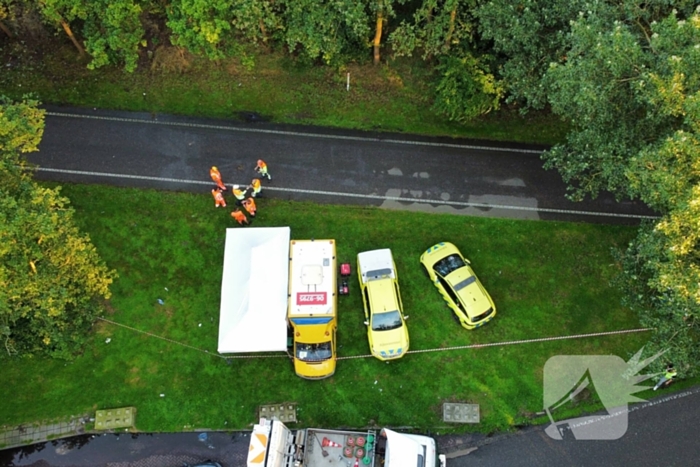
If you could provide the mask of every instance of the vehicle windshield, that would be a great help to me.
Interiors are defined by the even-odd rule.
[[[396,310],[389,312],[377,313],[373,315],[372,324],[372,330],[377,331],[383,331],[392,330],[401,327],[402,324],[400,312]]]
[[[315,344],[296,343],[296,358],[303,361],[314,362],[326,360],[332,357],[331,341]]]
[[[465,264],[461,257],[457,254],[453,254],[446,257],[436,263],[433,268],[438,274],[444,277],[451,273],[453,271],[460,268],[465,266]]]
[[[475,276],[471,276],[466,279],[454,285],[454,289],[457,293],[458,292],[474,282],[476,282],[476,278]]]

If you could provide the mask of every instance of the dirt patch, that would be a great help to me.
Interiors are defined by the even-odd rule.
[[[404,83],[397,71],[386,66],[358,65],[351,65],[341,72],[342,81],[347,79],[347,73],[350,73],[350,88],[357,87],[375,93],[389,93],[404,88]]]
[[[312,120],[316,117],[315,116],[312,112],[304,111],[306,112],[300,112],[292,114],[289,115],[288,118],[300,121],[305,121]]]
[[[111,335],[111,324],[107,322],[101,320],[97,320],[94,325],[94,330],[97,335],[101,335],[102,336],[107,335]]]
[[[163,314],[167,317],[171,319],[174,313],[174,307],[173,307],[169,305],[161,305],[157,304],[156,307],[156,312],[158,312]]]
[[[522,419],[532,420],[533,419],[538,417],[538,415],[534,412],[530,411],[525,408],[521,407],[518,412],[518,417]]]
[[[189,52],[182,48],[170,46],[158,46],[153,53],[153,59],[149,69],[154,72],[175,73],[185,73],[192,67],[193,57]]]
[[[112,305],[110,300],[103,300],[102,305],[105,311],[105,314],[110,315],[116,314],[116,310]]]
[[[139,374],[140,370],[138,367],[132,367],[129,371],[130,375],[127,379],[126,382],[131,385],[135,386],[136,385],[140,382],[140,378]]]

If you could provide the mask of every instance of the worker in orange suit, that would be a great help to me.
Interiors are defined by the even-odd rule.
[[[237,209],[232,212],[231,211],[231,215],[240,225],[249,224],[249,222],[244,213],[238,209]]]
[[[254,218],[256,215],[256,209],[257,211],[255,200],[251,197],[250,197],[245,200],[241,203],[250,216]]]
[[[249,187],[252,192],[252,197],[256,197],[260,195],[261,193],[261,183],[260,179],[256,178],[254,178],[251,183],[250,187]]]
[[[226,207],[226,203],[224,197],[220,188],[216,188],[218,189],[212,189],[211,191],[213,196],[215,200],[215,207]]]
[[[239,185],[233,185],[233,189],[232,192],[237,201],[236,200],[236,204],[240,206],[242,202],[247,196],[246,197],[247,188],[244,188]]]
[[[221,175],[217,167],[216,166],[212,166],[210,170],[210,175],[211,179],[215,182],[219,189],[220,189],[225,192],[226,188],[226,187],[222,181]]]
[[[267,164],[262,160],[258,160],[257,163],[255,170],[259,173],[260,173],[261,177],[267,177],[271,182],[271,175],[269,174]]]

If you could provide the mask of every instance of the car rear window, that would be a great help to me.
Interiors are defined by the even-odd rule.
[[[392,270],[389,268],[382,268],[384,269],[379,269],[375,270],[367,271],[365,275],[367,279],[368,280],[381,278],[389,276],[391,276]]]

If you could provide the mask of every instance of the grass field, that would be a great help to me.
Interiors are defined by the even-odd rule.
[[[287,358],[258,358],[227,361],[216,356],[219,302],[225,229],[234,225],[226,210],[213,209],[212,196],[83,185],[65,185],[62,192],[72,200],[80,227],[89,234],[107,264],[119,272],[105,318],[200,349],[207,353],[100,321],[92,339],[78,359],[69,363],[39,358],[3,361],[4,394],[11,394],[12,403],[0,404],[0,421],[9,425],[87,412],[96,409],[133,405],[138,408],[137,429],[144,431],[177,431],[196,428],[223,429],[247,428],[255,421],[258,404],[297,401],[301,425],[330,427],[380,425],[442,431],[469,429],[488,432],[527,423],[535,412],[542,410],[542,369],[549,356],[564,354],[615,354],[627,359],[646,341],[646,333],[565,341],[413,354],[388,364],[372,358],[341,360],[332,378],[314,383],[296,377]],[[607,284],[616,270],[609,248],[624,247],[635,234],[635,228],[568,223],[505,220],[290,202],[261,198],[256,227],[290,225],[293,239],[336,238],[339,260],[353,263],[359,250],[391,247],[398,268],[413,350],[626,329],[639,327],[635,315],[619,305],[619,293]],[[424,249],[441,240],[453,241],[467,256],[498,306],[498,316],[484,328],[469,332],[457,325],[437,292],[421,271],[418,258]],[[339,356],[367,355],[368,348],[358,287],[353,279],[350,296],[339,298]],[[477,426],[441,428],[441,406],[444,401],[480,403],[482,422]]]
[[[15,44],[0,49],[5,65],[0,76],[0,93],[17,99],[31,91],[45,103],[112,109],[209,117],[239,120],[242,112],[254,112],[273,122],[302,124],[495,140],[552,144],[563,140],[568,126],[558,118],[546,112],[521,115],[514,109],[501,109],[461,126],[431,112],[433,79],[424,63],[417,60],[396,60],[389,65],[353,64],[341,69],[319,66],[303,66],[278,53],[257,53],[253,68],[243,66],[236,58],[215,63],[189,56],[182,59],[169,48],[131,74],[108,66],[91,72],[84,63],[78,61],[71,45],[46,45],[37,49]],[[346,90],[347,72],[351,79],[350,91]]]

